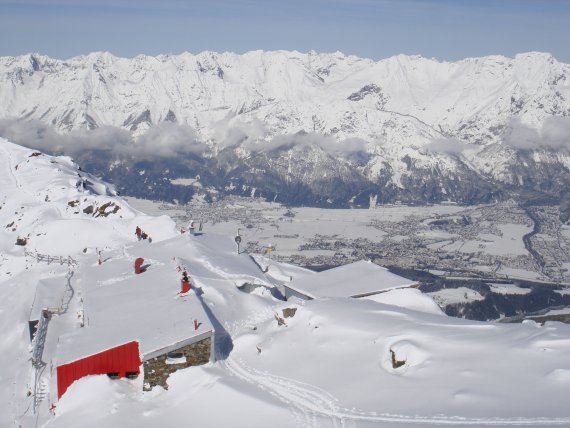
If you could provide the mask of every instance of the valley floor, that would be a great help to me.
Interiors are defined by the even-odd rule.
[[[289,208],[279,205],[246,198],[232,198],[210,204],[195,202],[188,205],[173,205],[131,198],[127,198],[132,205],[148,213],[167,213],[177,221],[179,227],[186,227],[191,219],[202,222],[206,230],[222,233],[237,234],[238,228],[250,252],[270,252],[275,259],[306,266],[332,266],[367,257],[376,260],[381,264],[432,270],[450,275],[477,275],[534,280],[557,283],[570,284],[570,226],[560,222],[557,207],[542,206],[532,208],[533,218],[529,217],[527,210],[512,202],[470,207],[453,205],[425,206],[379,206],[371,210],[345,209]],[[542,268],[525,245],[525,236],[533,231],[535,221],[539,222],[539,232],[529,238],[533,248],[545,262]]]

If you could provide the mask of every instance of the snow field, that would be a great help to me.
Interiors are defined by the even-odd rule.
[[[479,300],[483,300],[485,297],[476,291],[469,288],[463,287],[457,287],[459,288],[446,289],[442,289],[436,292],[432,293],[426,293],[427,295],[432,296],[435,301],[441,306],[459,303],[466,303]]]
[[[47,427],[149,427],[186,424],[198,426],[350,427],[443,425],[448,426],[570,426],[568,407],[570,396],[570,326],[559,323],[492,324],[445,317],[426,296],[409,289],[365,299],[329,299],[283,302],[264,292],[245,293],[237,287],[247,282],[268,287],[291,276],[317,275],[258,256],[258,264],[270,264],[266,275],[246,253],[237,254],[232,234],[224,236],[209,231],[200,236],[178,235],[172,220],[141,215],[119,199],[73,188],[59,197],[48,177],[59,158],[29,157],[30,152],[0,140],[0,182],[9,193],[1,195],[0,224],[9,224],[19,206],[28,206],[15,231],[1,227],[0,322],[2,326],[0,368],[0,400],[8,405],[0,415],[0,427],[22,423]],[[201,306],[216,331],[216,362],[175,372],[168,382],[169,388],[142,392],[142,379],[112,381],[105,376],[89,376],[73,384],[52,413],[48,411],[55,381],[50,365],[60,335],[79,330],[81,301],[89,292],[112,293],[133,280],[132,306],[116,319],[145,319],[139,313],[167,301],[180,302],[178,264],[186,268],[196,289],[183,298]],[[25,256],[21,247],[13,245],[18,234],[30,235],[29,246],[49,254],[67,249],[76,262],[71,280],[75,293],[66,313],[51,317],[43,357],[47,365],[40,379],[42,399],[36,416],[30,410],[31,369],[27,323],[38,283],[63,280],[69,266],[35,261]],[[99,207],[108,200],[120,205],[123,216],[96,217],[66,208],[69,199],[80,195]],[[165,291],[160,301],[136,300],[136,285],[142,297],[151,285]],[[131,269],[135,257],[144,257],[150,264],[148,271],[134,279]],[[13,165],[24,163],[47,169],[45,174],[20,175]],[[136,224],[153,236],[153,243],[135,241],[134,230]],[[101,266],[94,244],[103,246]],[[297,309],[293,317],[285,317],[283,309]],[[402,365],[393,366],[391,350]],[[113,320],[94,320],[100,324],[113,324]],[[159,306],[165,314],[168,306]],[[72,167],[66,174],[76,174]]]
[[[491,289],[494,293],[510,295],[508,294],[523,294],[521,295],[527,294],[531,292],[531,288],[522,288],[517,286],[513,284],[502,284],[498,283],[496,284],[492,283],[488,283]]]

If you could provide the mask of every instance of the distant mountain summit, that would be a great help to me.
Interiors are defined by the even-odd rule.
[[[22,121],[39,121],[63,133],[115,127],[133,135],[136,150],[146,149],[170,160],[168,172],[154,170],[155,165],[121,157],[107,141],[104,154],[95,159],[83,153],[84,161],[114,179],[122,190],[133,189],[136,176],[151,197],[184,200],[199,189],[171,184],[171,179],[201,176],[199,192],[222,192],[251,194],[288,203],[332,206],[365,205],[371,201],[437,202],[449,200],[464,203],[488,202],[518,194],[560,200],[570,182],[568,147],[570,134],[570,65],[561,63],[549,54],[532,52],[509,58],[501,56],[470,58],[455,62],[442,62],[417,56],[400,55],[378,61],[335,53],[329,54],[255,51],[244,54],[204,52],[196,55],[188,54],[119,58],[103,51],[61,61],[37,54],[0,58],[0,118]],[[5,126],[0,131],[15,140]],[[85,144],[86,149],[93,150],[98,144]],[[109,173],[118,164],[126,168]]]

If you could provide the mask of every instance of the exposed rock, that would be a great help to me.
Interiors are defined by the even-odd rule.
[[[211,338],[207,338],[200,341],[170,352],[171,358],[166,355],[162,355],[148,360],[143,363],[144,373],[144,390],[149,390],[158,385],[168,390],[168,377],[177,370],[193,366],[206,364],[210,361],[211,349]],[[176,355],[176,358],[172,358],[174,353],[181,355]]]

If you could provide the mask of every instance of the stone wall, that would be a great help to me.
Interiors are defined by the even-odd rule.
[[[173,353],[182,353],[185,357],[187,361],[175,364],[167,363],[167,355],[162,355],[148,360],[143,363],[144,373],[144,390],[149,390],[158,385],[168,389],[167,380],[170,374],[180,369],[198,365],[206,364],[210,361],[211,345],[212,338],[209,337],[202,340],[170,352]]]

